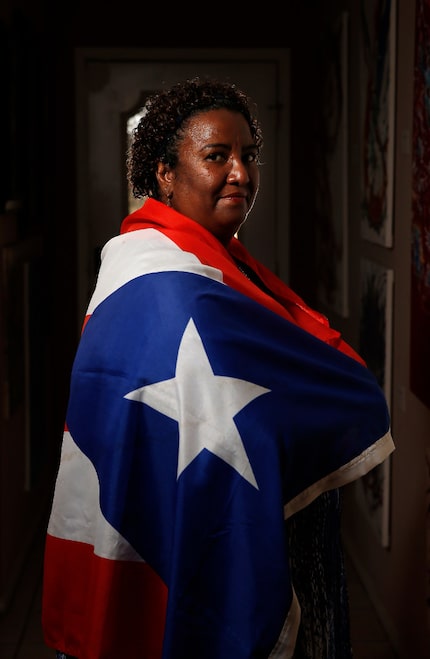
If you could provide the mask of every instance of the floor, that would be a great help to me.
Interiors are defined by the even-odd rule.
[[[0,659],[54,659],[54,653],[44,645],[40,624],[42,560],[44,536],[42,532],[35,544],[32,554],[33,558],[27,565],[22,577],[10,609],[0,620]],[[354,659],[396,659],[397,655],[393,652],[356,572],[349,560],[347,560],[351,615],[351,631]]]

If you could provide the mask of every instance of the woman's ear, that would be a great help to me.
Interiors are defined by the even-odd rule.
[[[160,161],[157,166],[157,170],[156,175],[159,188],[160,192],[161,200],[165,203],[170,206],[173,192],[172,191],[172,186],[171,184],[174,177],[173,171],[169,165]]]
[[[165,187],[170,185],[173,177],[173,172],[168,164],[162,162],[158,162],[156,175],[158,183],[163,191]]]

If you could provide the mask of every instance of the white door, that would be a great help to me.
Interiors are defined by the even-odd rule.
[[[287,281],[288,275],[289,172],[289,109],[288,105],[289,75],[288,49],[181,50],[171,49],[117,50],[83,49],[77,51],[76,67],[78,132],[77,136],[78,190],[78,302],[81,319],[92,291],[97,265],[97,254],[105,242],[118,233],[121,222],[126,212],[123,201],[126,197],[124,115],[136,107],[144,94],[172,84],[179,80],[200,75],[228,79],[240,86],[256,102],[264,138],[262,158],[260,191],[253,209],[239,236],[251,253]]]

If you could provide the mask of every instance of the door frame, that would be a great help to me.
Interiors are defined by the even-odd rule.
[[[276,246],[275,262],[277,274],[288,283],[289,277],[289,254],[290,192],[289,188],[290,174],[290,132],[289,128],[290,120],[289,94],[290,86],[290,50],[286,48],[259,48],[255,49],[237,48],[233,49],[217,48],[202,49],[198,48],[181,49],[175,48],[76,48],[75,54],[76,113],[77,201],[77,301],[79,331],[88,300],[88,275],[89,249],[86,228],[89,224],[88,192],[89,180],[88,154],[89,150],[88,121],[88,63],[93,62],[149,62],[202,62],[206,61],[211,63],[232,61],[240,63],[261,62],[274,62],[277,73],[277,106],[282,109],[282,121],[278,122],[279,143],[276,147],[275,166],[277,179],[275,204]]]

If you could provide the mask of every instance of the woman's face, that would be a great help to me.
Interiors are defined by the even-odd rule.
[[[173,170],[160,162],[158,170],[159,185],[163,193],[170,195],[170,205],[176,210],[204,226],[222,242],[226,245],[244,222],[253,205],[259,184],[258,150],[252,138],[249,127],[244,117],[239,113],[224,109],[216,109],[193,115],[184,126],[184,136],[179,145],[177,166]]]

